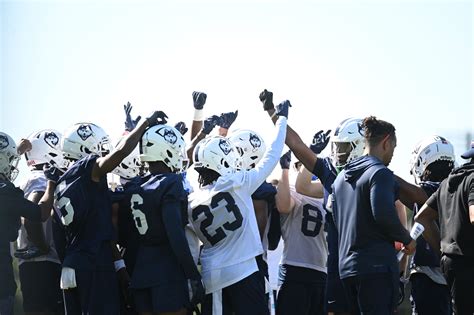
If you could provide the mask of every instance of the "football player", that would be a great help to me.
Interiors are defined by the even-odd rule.
[[[19,233],[19,237],[17,243],[20,250],[15,255],[19,260],[19,275],[23,300],[23,309],[26,314],[55,314],[63,309],[61,292],[59,286],[61,264],[54,245],[51,217],[44,224],[33,223],[25,218]],[[28,137],[32,149],[25,153],[26,160],[31,172],[27,181],[22,187],[26,198],[37,204],[46,190],[47,180],[43,172],[44,167],[50,165],[63,169],[67,169],[67,162],[63,159],[60,145],[61,133],[51,129],[46,129],[34,133]],[[37,232],[44,241],[46,248],[38,247],[31,242],[33,225],[34,229],[39,228]]]
[[[142,314],[161,313],[186,314],[186,307],[192,310],[204,295],[204,290],[199,273],[191,255],[184,231],[187,220],[186,214],[187,208],[187,194],[183,187],[182,178],[178,173],[182,171],[186,156],[184,139],[178,130],[168,125],[159,125],[150,128],[145,132],[140,143],[140,160],[148,164],[149,173],[138,180],[131,181],[126,187],[126,192],[129,200],[135,225],[139,235],[139,246],[131,282],[136,310]],[[191,298],[188,291],[191,287]]]
[[[318,314],[326,314],[326,309],[325,291],[327,275],[326,265],[328,252],[326,238],[324,231],[325,217],[325,210],[320,199],[308,197],[296,192],[294,186],[289,183],[289,171],[291,159],[291,151],[289,151],[279,159],[282,172],[278,185],[278,195],[276,199],[276,204],[280,215],[282,235],[284,246],[280,269],[280,279],[281,283],[276,305],[276,314],[299,314],[303,315]],[[299,183],[309,185],[311,181],[311,176],[302,178],[304,182]],[[318,197],[323,198],[323,190],[321,185]]]
[[[55,194],[55,203],[54,207],[57,218],[64,228],[65,240],[65,249],[61,279],[61,287],[64,291],[65,310],[72,313],[109,314],[117,314],[119,302],[116,270],[123,286],[127,286],[128,282],[125,275],[125,267],[115,245],[111,214],[111,202],[109,197],[106,175],[117,167],[123,159],[129,155],[136,146],[146,128],[165,121],[166,115],[162,112],[156,111],[140,123],[128,135],[113,152],[110,152],[110,141],[104,130],[95,124],[87,123],[81,123],[71,126],[64,134],[62,145],[64,157],[74,162],[59,180]]]
[[[263,252],[252,202],[251,195],[265,180],[278,162],[284,143],[289,102],[286,101],[277,106],[276,117],[277,135],[262,159],[253,169],[236,171],[240,167],[239,156],[235,148],[229,140],[221,136],[211,137],[203,140],[195,147],[193,155],[196,170],[199,175],[200,189],[191,194],[188,215],[192,228],[203,244],[201,255],[202,274],[207,294],[202,306],[202,314],[219,314],[233,312],[237,314],[269,314],[268,305],[265,301],[265,282],[263,274],[259,270],[255,257]]]
[[[20,218],[23,217],[36,222],[45,221],[50,217],[53,201],[52,195],[55,187],[55,183],[49,180],[46,187],[45,194],[38,203],[36,203],[24,198],[24,192],[20,189],[15,187],[12,183],[16,177],[18,173],[17,165],[21,154],[32,148],[28,140],[22,141],[18,147],[10,136],[4,132],[0,132],[0,204],[3,206],[0,212],[0,314],[13,315],[13,307],[16,288],[13,271],[12,260],[10,253],[10,243],[17,239],[20,226]],[[51,172],[46,172],[48,179],[53,178]]]
[[[329,131],[325,133],[319,132],[314,136],[313,141],[309,148],[306,145],[292,128],[288,125],[285,143],[302,164],[315,175],[319,178],[324,188],[324,204],[327,210],[328,199],[332,192],[332,185],[337,175],[342,169],[346,163],[362,155],[364,148],[364,143],[360,125],[362,120],[350,118],[343,121],[335,130],[331,147],[331,157],[321,158],[318,156],[330,141]],[[328,246],[328,256],[327,303],[328,301],[327,309],[330,314],[348,314],[350,311],[350,306],[341,280],[340,280],[338,268],[338,249],[337,234],[331,212],[327,211],[326,223]],[[273,122],[275,122],[274,114],[273,93],[269,91],[265,90],[260,95],[260,99]]]
[[[428,198],[438,189],[439,185],[449,174],[453,170],[455,160],[454,149],[451,143],[441,136],[431,136],[424,139],[417,144],[412,153],[412,158],[410,162],[410,172],[414,177],[416,185],[411,184],[396,176],[400,189],[400,199],[407,207],[413,210],[415,215]],[[409,277],[411,285],[411,297],[413,314],[433,314],[446,315],[452,313],[451,298],[447,283],[440,268],[440,258],[421,235],[417,240],[416,251],[411,264]]]

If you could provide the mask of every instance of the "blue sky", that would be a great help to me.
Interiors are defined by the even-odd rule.
[[[466,147],[466,134],[474,131],[472,64],[473,7],[470,1],[229,1],[1,1],[0,6],[1,34],[0,129],[19,139],[38,129],[53,128],[62,131],[75,122],[90,121],[102,126],[114,139],[121,133],[123,126],[122,105],[130,100],[134,106],[133,114],[145,115],[154,109],[163,109],[174,123],[182,119],[189,124],[192,118],[191,91],[200,89],[208,93],[206,112],[210,114],[239,109],[239,118],[234,125],[259,131],[268,142],[273,127],[258,103],[258,94],[264,88],[274,91],[276,103],[287,98],[293,103],[289,123],[307,142],[319,129],[334,129],[345,117],[373,115],[393,123],[397,129],[398,144],[391,168],[407,179],[410,152],[418,141],[431,134],[442,134],[455,144],[458,156]]]

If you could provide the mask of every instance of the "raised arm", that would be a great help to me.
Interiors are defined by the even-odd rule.
[[[294,209],[295,203],[291,196],[289,184],[289,169],[291,161],[291,151],[286,152],[280,159],[281,175],[277,187],[277,193],[275,197],[275,201],[278,212],[286,214],[291,212]]]
[[[313,174],[305,167],[301,167],[298,172],[295,184],[295,188],[296,192],[300,193],[300,194],[315,198],[324,198],[324,188],[321,182],[318,180],[313,181],[312,178]]]
[[[191,144],[187,149],[187,154],[189,162],[190,167],[193,163],[193,153],[194,149],[198,143],[208,135],[209,135],[212,130],[220,123],[221,117],[216,115],[207,118],[202,125],[202,128],[196,136],[192,139]]]
[[[143,121],[126,136],[125,140],[120,142],[118,146],[114,151],[103,157],[98,158],[92,170],[92,181],[99,182],[101,178],[118,166],[122,160],[130,154],[136,146],[141,138],[146,128],[153,126],[159,123],[166,123],[167,116],[161,111],[154,111],[148,118]]]
[[[198,135],[203,126],[204,112],[203,108],[206,102],[207,98],[207,94],[202,92],[194,91],[192,94],[193,99],[194,113],[193,121],[191,127],[191,134],[190,136],[192,141],[197,135]]]
[[[302,140],[298,134],[289,126],[287,126],[286,137],[285,143],[290,149],[299,161],[300,161],[310,170],[314,169],[317,160],[317,156],[310,150]],[[275,114],[275,109],[273,103],[273,93],[269,91],[265,90],[260,94],[260,99],[264,106],[264,109],[268,114],[271,118],[273,123],[275,124],[278,118]]]

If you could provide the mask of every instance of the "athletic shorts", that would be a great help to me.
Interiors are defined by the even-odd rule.
[[[24,262],[19,267],[19,277],[21,285],[21,290],[23,298],[23,308],[25,312],[52,312],[54,313],[63,312],[64,308],[61,291],[59,286],[60,282],[61,265],[53,262],[45,261],[41,261],[39,262]]]
[[[241,315],[269,315],[269,306],[267,302],[265,291],[265,282],[264,277],[260,271],[258,271],[236,283],[215,292],[206,295],[201,308],[202,315],[226,315],[230,314]]]
[[[133,289],[133,297],[136,311],[140,313],[145,312],[174,312],[184,308],[189,302],[189,293],[185,282],[181,283],[174,283],[166,285],[155,286],[143,289]]]
[[[75,270],[77,288],[65,290],[63,292],[65,307],[68,315],[85,314],[93,315],[100,314],[119,314],[120,302],[119,298],[118,283],[117,277],[115,271],[87,271]]]

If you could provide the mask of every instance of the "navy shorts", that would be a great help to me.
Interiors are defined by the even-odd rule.
[[[216,302],[217,307],[223,315],[228,315],[232,314],[239,315],[269,315],[269,304],[266,302],[265,285],[264,277],[260,271],[258,271],[240,281],[211,294],[207,294],[202,304],[202,315],[213,315],[213,302]]]
[[[87,271],[75,270],[77,287],[73,289],[63,290],[64,300],[66,311],[68,315],[85,314],[93,315],[100,314],[119,314],[119,303],[120,305],[117,277],[115,271]]]
[[[351,312],[355,314],[368,315],[393,315],[397,305],[399,290],[399,277],[397,273],[387,272],[383,272],[379,273],[374,273],[355,276],[343,279],[344,287],[347,293],[351,308]]]
[[[326,307],[328,312],[336,312],[334,313],[343,312],[350,312],[350,306],[349,301],[344,287],[343,282],[340,278],[339,273],[335,272],[328,272],[327,278],[326,289],[326,300],[327,302]]]
[[[285,277],[282,282],[278,295],[276,306],[276,315],[306,314],[317,315],[322,315],[326,314],[325,306],[326,306],[325,290],[326,280],[326,274],[319,271],[307,268],[285,265],[283,265],[284,269]]]
[[[421,314],[440,315],[451,315],[452,313],[451,298],[449,290],[447,285],[443,285],[433,282],[427,275],[420,273],[410,275],[411,291],[411,298],[413,313]]]
[[[62,313],[64,309],[61,291],[59,286],[61,270],[61,265],[53,262],[45,261],[38,262],[24,262],[19,267],[19,277],[21,285],[21,289],[23,298],[23,308],[25,312],[43,312]]]
[[[149,312],[175,312],[184,308],[189,304],[189,294],[186,282],[181,283],[176,283],[151,287],[142,289],[133,289],[133,296],[135,309],[138,313]]]

